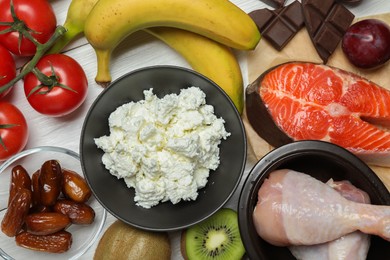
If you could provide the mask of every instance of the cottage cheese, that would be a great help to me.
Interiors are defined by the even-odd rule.
[[[216,170],[219,165],[219,144],[231,134],[224,129],[225,120],[216,117],[213,106],[206,104],[205,93],[197,87],[191,87],[181,91],[179,95],[169,94],[160,99],[153,93],[153,89],[144,91],[145,99],[138,102],[131,102],[118,107],[109,117],[110,136],[95,137],[95,145],[104,151],[102,162],[112,175],[124,180],[127,186],[135,189],[135,199],[136,204],[145,208],[150,208],[162,202],[171,201],[174,205],[182,200],[186,201],[195,200],[198,195],[198,190],[206,185],[210,170]]]

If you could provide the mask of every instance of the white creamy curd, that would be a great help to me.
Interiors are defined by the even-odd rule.
[[[124,180],[128,187],[136,189],[134,199],[137,205],[147,208],[154,206],[161,202],[171,201],[174,205],[182,200],[186,201],[195,200],[198,195],[198,190],[206,185],[210,170],[216,170],[219,165],[219,145],[222,139],[225,139],[231,134],[225,130],[223,118],[219,118],[215,115],[213,106],[206,104],[205,94],[199,87],[190,87],[181,91],[179,95],[169,94],[160,99],[153,93],[153,89],[144,90],[145,99],[138,102],[131,102],[118,107],[109,117],[110,136],[95,137],[95,145],[104,151],[102,162],[112,175]]]

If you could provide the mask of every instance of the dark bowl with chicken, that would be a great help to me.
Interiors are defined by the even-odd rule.
[[[296,259],[289,246],[275,246],[268,242],[260,236],[256,230],[253,214],[258,201],[258,192],[265,180],[270,178],[270,174],[276,170],[287,169],[307,174],[312,177],[325,183],[330,180],[335,181],[348,181],[355,187],[366,193],[369,197],[371,204],[378,205],[385,205],[390,206],[390,194],[386,187],[371,168],[360,159],[342,147],[327,142],[319,141],[299,141],[279,147],[273,150],[267,154],[253,167],[244,183],[239,199],[238,211],[239,225],[241,236],[249,259]],[[390,254],[390,242],[376,235],[369,235],[369,247],[367,255],[367,259],[387,259]],[[320,230],[321,226],[317,228]]]

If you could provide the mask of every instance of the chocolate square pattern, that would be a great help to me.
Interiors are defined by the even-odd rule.
[[[263,37],[276,49],[280,51],[295,35],[304,25],[304,21],[302,13],[302,7],[300,1],[295,1],[287,6],[274,10],[270,10],[266,8],[260,9],[253,11],[249,14],[252,18],[256,24]]]
[[[326,63],[335,50],[342,39],[346,31],[352,23],[354,16],[344,5],[338,3],[334,0],[302,0],[303,15],[306,27],[317,52],[324,63]]]

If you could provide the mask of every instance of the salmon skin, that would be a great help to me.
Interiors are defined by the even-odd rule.
[[[249,122],[258,135],[271,145],[277,147],[298,140],[321,140],[336,144],[348,150],[369,164],[383,166],[390,166],[390,91],[360,76],[350,72],[326,65],[306,62],[291,62],[281,64],[270,69],[262,74],[251,84],[246,88],[246,111]]]

